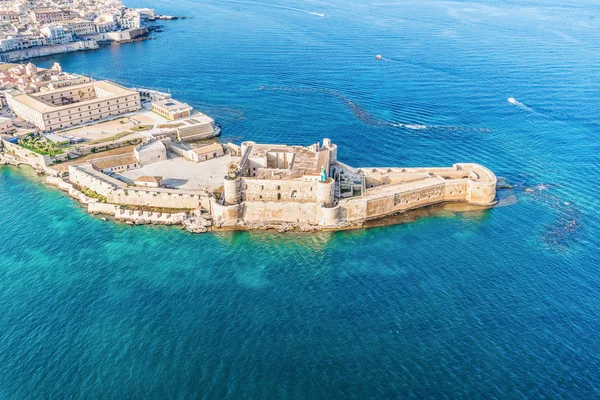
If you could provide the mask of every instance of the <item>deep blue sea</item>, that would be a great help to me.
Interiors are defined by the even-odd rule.
[[[130,227],[91,216],[63,193],[48,187],[27,168],[0,168],[0,399],[191,399],[443,399],[600,398],[600,138],[600,4],[592,0],[458,1],[263,0],[259,2],[134,0],[127,5],[152,7],[164,14],[187,15],[189,19],[167,22],[153,40],[54,57],[40,61],[44,67],[57,60],[68,70],[129,85],[171,90],[174,96],[213,116],[223,127],[223,140],[310,144],[329,136],[339,147],[339,159],[354,166],[441,166],[473,161],[486,165],[514,187],[498,191],[501,206],[484,212],[440,213],[413,222],[383,228],[319,234],[231,233],[193,235],[172,227]]]

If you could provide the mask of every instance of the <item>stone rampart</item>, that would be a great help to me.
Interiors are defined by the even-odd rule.
[[[422,168],[408,169],[386,168],[362,168],[369,172],[371,179],[379,179],[380,185],[366,190],[363,196],[349,199],[340,200],[340,219],[344,221],[357,222],[381,218],[396,213],[444,202],[466,202],[473,205],[482,206],[489,206],[494,204],[496,189],[496,176],[487,169],[477,164],[456,164],[450,168]],[[395,183],[381,179],[390,173],[393,179],[401,179],[401,183]],[[411,180],[406,178],[406,173],[420,176],[420,180]]]
[[[89,164],[84,166],[69,166],[69,175],[71,182],[94,191],[99,194],[106,197],[109,203],[137,206],[146,206],[164,208],[196,209],[201,208],[209,209],[209,196],[207,192],[203,191],[184,191],[171,189],[155,188],[142,188],[127,186],[122,182],[93,169]]]

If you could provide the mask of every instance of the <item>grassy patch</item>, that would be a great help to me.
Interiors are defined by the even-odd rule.
[[[86,187],[82,187],[78,185],[74,184],[73,183],[73,187],[89,197],[97,199],[102,203],[107,203],[107,198],[104,196]]]
[[[139,126],[132,127],[131,130],[136,132],[140,132],[149,130],[153,128],[153,126],[151,125],[137,125]]]
[[[52,142],[48,140],[44,140],[38,136],[31,135],[27,135],[19,139],[18,144],[20,146],[37,154],[42,155],[55,156],[64,153],[64,152],[59,146]]]

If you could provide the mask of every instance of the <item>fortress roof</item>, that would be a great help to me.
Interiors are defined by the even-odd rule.
[[[221,150],[222,151],[223,149],[221,144],[217,143],[214,143],[209,145],[200,147],[192,150],[195,154],[202,155],[207,154]]]

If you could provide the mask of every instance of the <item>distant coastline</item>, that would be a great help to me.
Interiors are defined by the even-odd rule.
[[[130,43],[148,39],[151,32],[161,32],[161,28],[147,22],[185,19],[185,16],[173,16],[157,14],[153,9],[143,8],[126,8],[119,0],[113,1],[109,7],[102,2],[93,2],[86,8],[70,8],[72,3],[67,3],[62,0],[53,0],[49,3],[53,8],[38,8],[26,2],[16,1],[15,6],[3,11],[0,21],[11,24],[16,34],[0,32],[0,62],[17,62],[71,52],[95,50],[108,43]],[[23,25],[27,30],[22,32]]]

